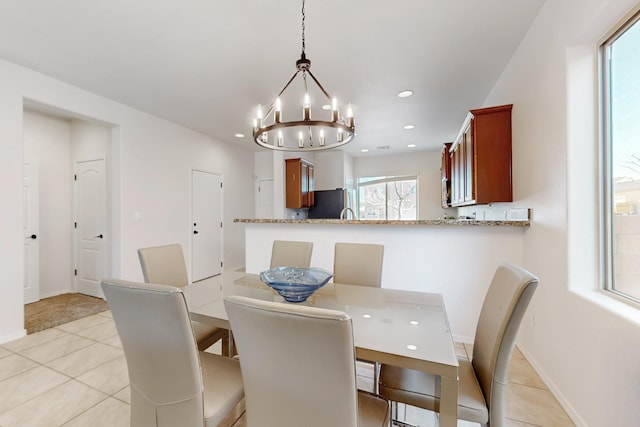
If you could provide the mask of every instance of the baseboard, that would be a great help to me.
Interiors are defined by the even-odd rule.
[[[2,336],[0,336],[0,344],[2,344],[16,340],[24,337],[27,335],[26,330],[27,329],[22,329],[21,331],[6,335]]]
[[[454,342],[462,343],[467,344],[473,344],[473,337],[462,336],[458,335],[452,335],[452,338]]]
[[[534,357],[522,347],[518,344],[518,348],[536,372],[544,382],[559,403],[566,412],[569,417],[577,427],[588,427],[588,425],[581,417],[565,397],[558,387],[554,383],[544,371]]]
[[[47,293],[43,294],[40,294],[39,298],[42,299],[48,298],[64,294],[71,293],[73,292],[73,290],[69,288],[69,289],[60,290]]]

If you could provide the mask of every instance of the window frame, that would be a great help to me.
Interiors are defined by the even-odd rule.
[[[361,205],[360,192],[360,187],[379,184],[385,184],[385,186],[390,183],[400,181],[406,181],[411,180],[415,181],[416,189],[415,196],[416,200],[415,213],[416,213],[415,218],[419,219],[419,183],[418,174],[413,175],[394,175],[390,176],[384,175],[379,175],[358,177],[356,180],[356,187],[357,217],[361,219],[367,219],[365,218],[360,218],[360,209]],[[394,221],[389,219],[388,220],[389,215],[388,210],[388,201],[389,203],[388,193],[385,192],[385,221]],[[366,179],[371,179],[365,182],[360,181]]]
[[[628,30],[635,25],[640,25],[640,9],[614,27],[598,46],[598,57],[599,113],[599,168],[598,175],[600,214],[600,255],[599,259],[600,269],[600,288],[618,298],[635,305],[640,305],[640,298],[620,291],[615,288],[614,263],[614,197],[613,146],[614,142],[612,136],[612,102],[611,49],[614,43]]]

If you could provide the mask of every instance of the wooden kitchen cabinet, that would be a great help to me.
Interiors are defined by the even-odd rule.
[[[286,169],[285,173],[286,177],[286,208],[299,208],[312,207],[314,204],[313,189],[314,191],[314,165],[303,159],[297,158],[295,159],[286,159]]]
[[[444,209],[451,206],[451,158],[450,149],[453,143],[445,143],[442,150],[441,157],[441,205]]]
[[[494,107],[471,110],[450,149],[451,159],[451,206],[460,206],[498,202],[509,202],[513,201],[512,192],[512,157],[511,116],[512,104]]]

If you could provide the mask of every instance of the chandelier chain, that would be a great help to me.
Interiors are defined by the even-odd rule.
[[[302,55],[304,58],[305,54],[305,16],[306,18],[305,11],[305,0],[302,0],[302,49]]]

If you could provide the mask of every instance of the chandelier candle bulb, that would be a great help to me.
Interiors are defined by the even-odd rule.
[[[337,100],[334,96],[334,98],[332,98],[332,104],[331,109],[332,107],[332,120],[333,122],[337,122],[338,120],[338,113]]]
[[[258,106],[257,115],[257,120],[256,122],[257,126],[255,126],[259,128],[263,127],[263,113],[262,106],[260,105]]]
[[[299,133],[298,147],[301,148],[303,148],[304,144],[303,132],[301,130]]]
[[[337,140],[338,142],[342,142],[344,138],[343,131],[340,127],[337,132]]]
[[[310,120],[310,99],[308,94],[304,94],[303,111],[303,120],[307,121]]]
[[[279,131],[278,134],[278,145],[279,147],[283,147],[284,145],[284,140],[282,131]]]
[[[347,117],[348,126],[352,128],[354,127],[354,118],[353,111],[351,105],[349,105],[346,115]]]
[[[320,129],[319,136],[319,142],[320,146],[324,146],[325,144],[325,140],[324,129]]]
[[[275,123],[281,123],[281,115],[282,107],[280,98],[278,97],[275,102],[275,112],[274,119]]]

